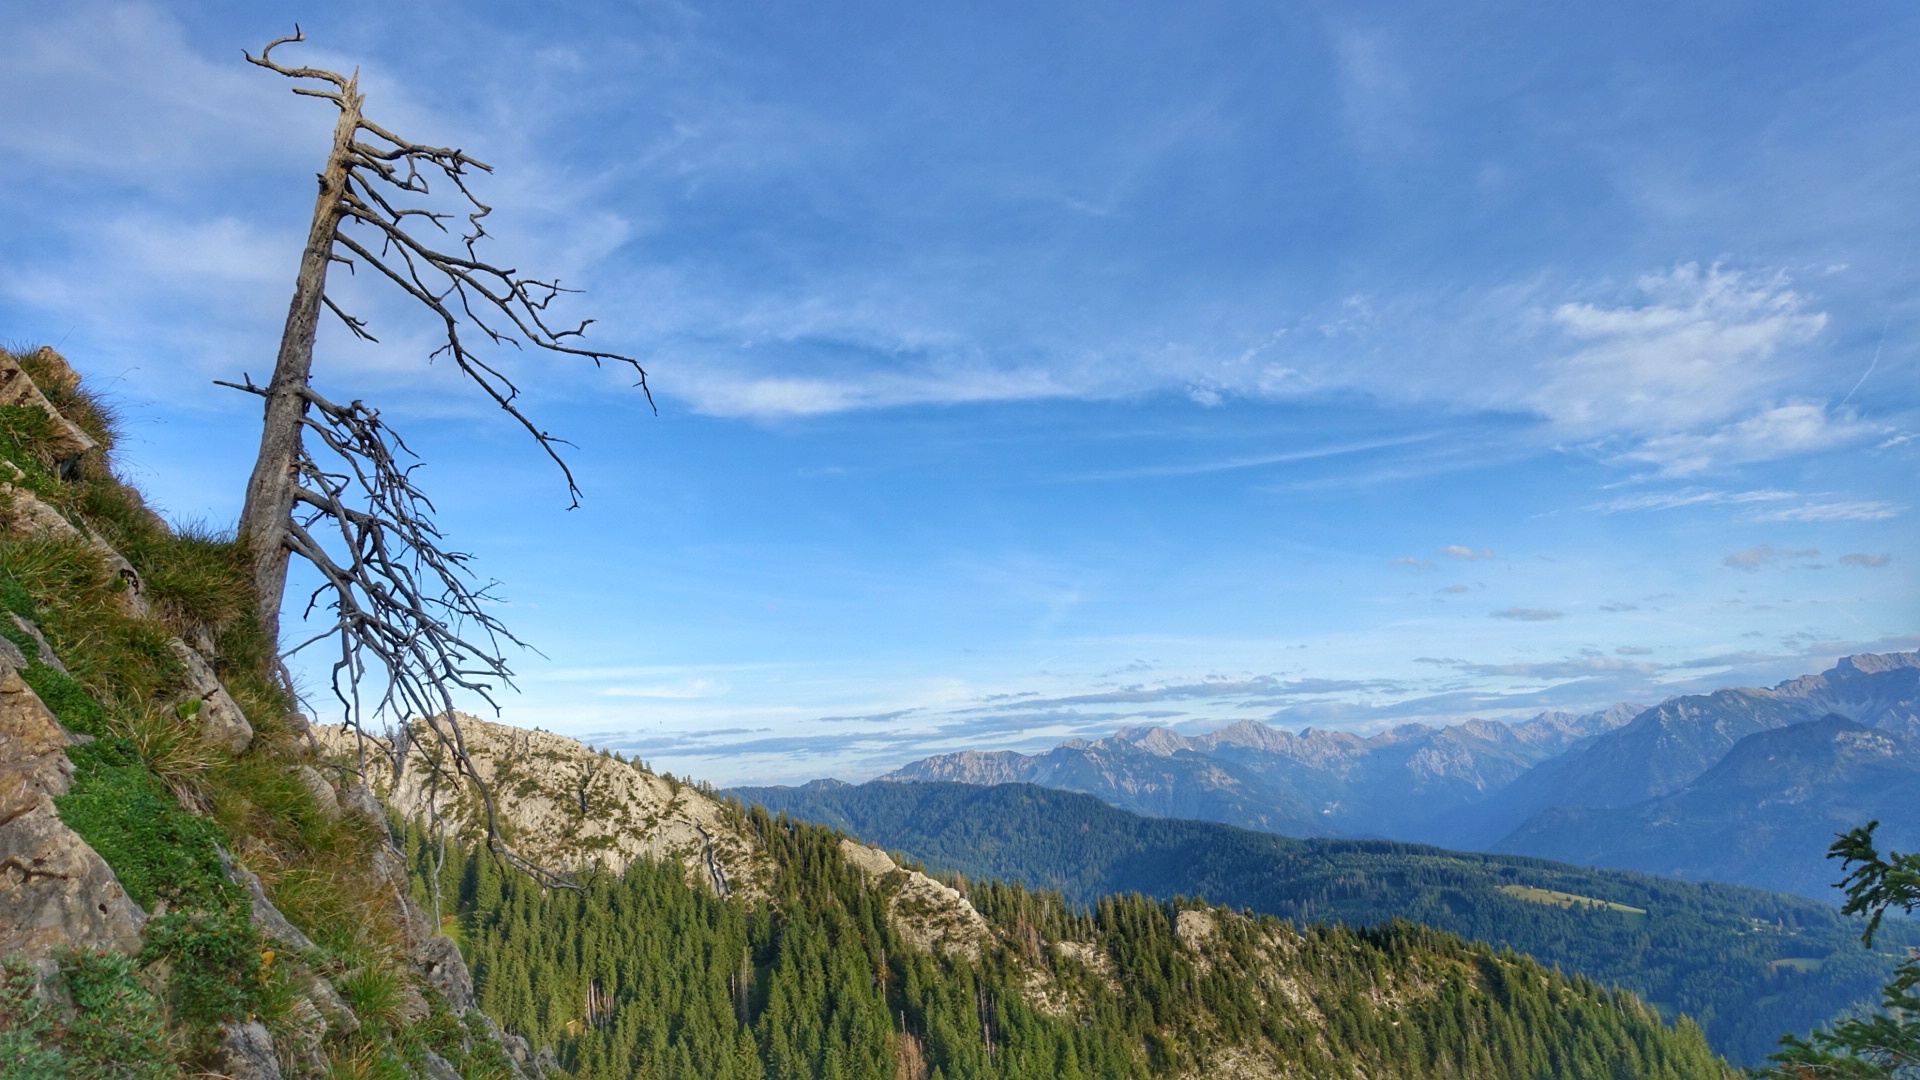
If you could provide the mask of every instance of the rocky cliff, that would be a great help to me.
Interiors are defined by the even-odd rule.
[[[339,786],[347,774],[324,772],[303,720],[267,672],[273,650],[253,629],[238,547],[225,537],[175,532],[111,471],[112,425],[63,358],[45,348],[22,356],[0,351],[0,965],[0,1072],[30,1076],[224,1076],[242,1080],[370,1074],[475,1080],[530,1080],[538,1058],[472,1008],[473,989],[457,948],[421,915],[381,813],[364,790]]]

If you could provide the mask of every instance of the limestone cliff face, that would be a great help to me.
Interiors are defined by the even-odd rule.
[[[841,842],[842,855],[862,873],[869,886],[887,893],[889,920],[905,939],[924,951],[964,956],[970,960],[979,960],[984,948],[993,940],[993,930],[965,896],[956,889],[917,871],[904,870],[883,850],[845,838]]]
[[[560,735],[517,728],[457,713],[464,743],[475,770],[493,794],[500,832],[518,855],[557,871],[579,871],[598,866],[618,872],[639,857],[677,860],[686,865],[690,882],[723,895],[762,896],[766,891],[766,867],[752,838],[722,804],[692,786],[668,780]],[[438,740],[424,724],[415,724],[402,739],[408,745],[399,780],[371,750],[367,776],[378,796],[399,814],[425,821],[438,817],[462,833],[484,831],[484,804],[470,786],[435,764],[443,758]],[[314,732],[323,749],[344,761],[358,761],[358,736],[341,726],[320,726]]]
[[[616,873],[640,857],[681,862],[692,886],[752,901],[769,895],[769,864],[737,812],[695,786],[671,781],[561,735],[502,725],[459,713],[461,736],[475,768],[492,793],[501,831],[516,853],[555,871],[582,871],[598,866]],[[925,951],[978,958],[994,932],[961,892],[920,872],[901,868],[884,851],[847,840],[841,853],[887,901],[891,920],[906,939]],[[375,793],[395,812],[424,822],[437,816],[457,833],[478,833],[484,826],[484,805],[468,786],[433,766],[440,743],[422,723],[408,732],[406,762],[398,783],[370,746],[366,772]],[[359,736],[341,726],[320,726],[313,730],[324,751],[341,764],[359,760]]]
[[[76,738],[65,731],[17,671],[26,665],[9,641],[0,653],[0,954],[43,962],[67,948],[110,950],[131,954],[139,951],[146,914],[130,899],[105,861],[57,815],[53,799],[68,792],[74,770],[64,751]]]

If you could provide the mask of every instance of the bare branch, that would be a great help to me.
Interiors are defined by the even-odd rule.
[[[468,555],[448,547],[426,493],[414,482],[418,461],[376,410],[359,401],[338,405],[314,391],[310,375],[313,319],[323,304],[357,340],[376,341],[368,325],[325,295],[325,269],[331,263],[368,267],[437,319],[442,339],[428,360],[444,357],[520,426],[560,469],[572,507],[582,494],[561,451],[566,441],[540,427],[522,407],[522,388],[507,368],[477,351],[475,345],[523,348],[629,367],[653,407],[647,373],[636,358],[583,344],[590,318],[571,325],[554,319],[552,303],[570,289],[484,260],[478,250],[491,209],[469,186],[470,178],[493,168],[459,149],[415,142],[365,117],[356,75],[282,64],[274,50],[307,39],[297,26],[247,61],[301,83],[293,93],[333,101],[341,110],[295,305],[281,357],[270,385],[222,383],[267,399],[269,424],[255,481],[272,488],[274,511],[255,515],[252,486],[247,521],[270,521],[275,537],[252,532],[261,560],[278,551],[297,556],[311,566],[321,582],[307,600],[308,615],[326,612],[333,625],[292,652],[332,637],[339,643],[331,681],[346,722],[364,735],[369,714],[399,721],[394,745],[383,747],[396,770],[404,767],[414,724],[433,735],[437,748],[428,765],[436,784],[443,769],[471,784],[485,806],[490,846],[507,861],[552,884],[561,879],[515,855],[500,839],[492,793],[472,766],[455,713],[455,694],[474,694],[489,702],[513,681],[505,650],[526,646],[497,619],[493,586],[472,576]],[[271,611],[276,625],[281,588],[274,588]],[[305,349],[288,345],[298,329]]]

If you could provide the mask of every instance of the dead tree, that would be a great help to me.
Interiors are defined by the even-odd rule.
[[[312,382],[314,347],[323,309],[332,312],[355,338],[375,341],[366,322],[342,309],[327,293],[328,271],[337,263],[352,273],[371,272],[417,303],[440,326],[443,342],[428,359],[446,359],[512,418],[559,467],[574,506],[581,494],[553,436],[523,412],[512,375],[474,351],[475,345],[522,347],[630,367],[646,391],[646,373],[636,359],[581,344],[589,320],[573,325],[550,323],[549,305],[568,289],[485,261],[475,252],[491,210],[469,187],[471,177],[492,168],[459,150],[412,142],[367,119],[357,77],[317,68],[285,66],[271,56],[278,47],[306,40],[296,25],[294,34],[274,41],[248,62],[296,81],[293,93],[334,103],[339,113],[273,374],[267,385],[225,383],[263,397],[265,416],[260,451],[249,481],[238,532],[248,551],[260,625],[277,641],[291,556],[310,564],[321,582],[307,601],[305,613],[328,612],[333,625],[283,655],[332,638],[339,645],[331,680],[349,726],[362,727],[366,707],[402,725],[423,721],[447,752],[436,756],[480,793],[495,841],[493,799],[469,762],[454,711],[456,692],[473,692],[491,703],[494,690],[512,684],[505,647],[521,644],[489,610],[491,585],[472,576],[467,555],[448,546],[434,519],[434,506],[415,481],[416,459],[378,411],[359,401],[336,403],[317,393]],[[396,771],[405,766],[405,734],[391,747]]]

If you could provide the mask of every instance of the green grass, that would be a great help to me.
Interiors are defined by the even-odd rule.
[[[173,907],[220,908],[241,898],[238,888],[227,880],[216,847],[224,838],[212,822],[182,810],[173,794],[147,769],[130,740],[104,738],[68,750],[77,767],[71,791],[55,800],[60,817],[105,859],[133,900],[150,911],[163,898]]]
[[[55,981],[73,1006],[64,1013],[34,991],[38,978],[32,966],[14,957],[0,961],[0,1076],[10,1080],[59,1080],[76,1077],[111,1077],[117,1080],[163,1080],[177,1075],[162,1005],[142,983],[133,962],[118,953],[75,950],[59,956]]]
[[[1819,958],[1782,958],[1771,961],[1770,966],[1774,971],[1789,970],[1801,973],[1810,973],[1819,971],[1824,965],[1825,961]]]
[[[1549,907],[1560,907],[1574,911],[1609,911],[1625,916],[1629,924],[1641,924],[1647,920],[1647,909],[1595,897],[1530,886],[1493,886],[1498,890],[1516,899],[1523,899],[1528,903],[1543,903]]]

